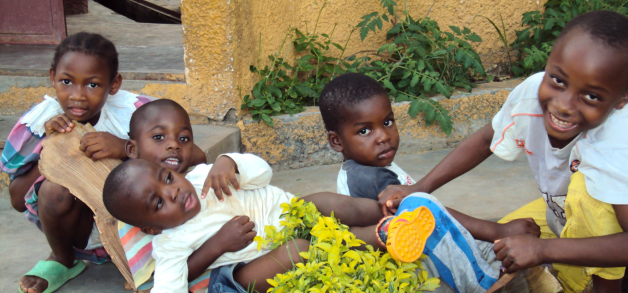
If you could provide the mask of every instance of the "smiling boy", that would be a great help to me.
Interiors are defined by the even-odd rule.
[[[136,111],[131,118],[129,130],[129,139],[126,145],[126,153],[131,158],[141,158],[158,163],[162,166],[180,173],[186,172],[189,167],[205,162],[205,154],[199,147],[194,144],[192,128],[189,117],[184,108],[172,100],[162,99],[148,103]]]
[[[545,72],[532,75],[514,90],[492,122],[465,140],[427,175],[413,186],[388,188],[381,195],[380,204],[390,210],[394,210],[397,201],[410,193],[419,191],[430,192],[472,169],[494,153],[503,159],[512,160],[519,154],[525,153],[543,197],[504,217],[500,222],[523,217],[532,217],[541,228],[541,239],[527,236],[508,237],[493,247],[508,273],[544,263],[554,263],[566,292],[582,292],[590,282],[595,292],[619,292],[628,257],[627,235],[628,223],[627,168],[628,144],[624,134],[628,119],[627,110],[622,110],[628,101],[628,17],[609,11],[595,11],[578,16],[567,24],[555,42]]]

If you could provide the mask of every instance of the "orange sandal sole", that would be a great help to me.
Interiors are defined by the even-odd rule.
[[[392,258],[398,261],[408,263],[416,261],[422,255],[427,239],[432,233],[435,227],[435,220],[433,215],[427,207],[422,206],[411,212],[405,212],[392,220],[389,227],[387,243],[386,244],[388,252]]]

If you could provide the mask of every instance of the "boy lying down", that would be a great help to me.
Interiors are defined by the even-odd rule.
[[[253,239],[248,233],[256,233],[265,238],[264,228],[267,224],[280,228],[281,204],[289,202],[295,196],[269,184],[273,171],[261,158],[248,154],[230,154],[224,155],[233,160],[238,174],[239,190],[231,190],[232,196],[226,196],[222,202],[215,196],[208,196],[202,200],[198,197],[212,165],[199,165],[187,175],[183,175],[152,162],[140,159],[130,160],[117,166],[108,176],[104,186],[103,199],[106,207],[113,216],[124,222],[141,228],[144,233],[156,235],[153,241],[153,256],[156,261],[153,292],[187,292],[188,267],[186,262],[189,256],[215,234],[244,233],[246,239]],[[403,213],[384,225],[377,225],[383,216],[376,202],[369,199],[349,197],[332,193],[318,193],[303,197],[305,201],[314,203],[323,215],[328,216],[332,213],[342,223],[351,227],[350,231],[367,244],[375,246],[383,242],[392,254],[401,256],[407,261],[414,261],[421,255],[426,240],[434,228],[433,220],[427,225],[420,224],[424,218],[432,218],[431,212],[425,206]],[[301,262],[298,252],[309,250],[309,240],[296,239],[274,250],[264,248],[258,252],[256,245],[250,240],[245,248],[238,251],[217,254],[209,268],[213,270],[210,277],[209,292],[248,292],[252,289],[263,293],[271,286],[265,281],[280,273],[284,273],[292,267],[293,261]],[[413,239],[399,246],[388,239]],[[248,232],[255,226],[256,231]]]

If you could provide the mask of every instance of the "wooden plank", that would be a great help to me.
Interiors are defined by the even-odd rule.
[[[65,133],[54,132],[44,140],[39,165],[40,173],[51,181],[68,188],[72,194],[87,205],[94,213],[94,218],[100,234],[100,239],[104,247],[111,257],[113,262],[126,280],[136,290],[134,282],[118,232],[117,221],[105,208],[102,198],[102,192],[106,178],[112,169],[122,162],[115,159],[105,159],[94,162],[88,158],[79,149],[80,139],[87,133],[96,131],[90,124],[84,125],[74,121],[75,127],[71,132]]]

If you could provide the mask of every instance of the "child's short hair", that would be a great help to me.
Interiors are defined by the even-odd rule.
[[[122,206],[125,204],[125,198],[128,198],[130,193],[129,182],[127,182],[127,170],[135,163],[140,163],[141,160],[128,160],[115,167],[106,178],[103,189],[103,202],[108,212],[117,219],[131,225],[137,225],[140,223],[129,223],[130,218],[125,216],[121,211]]]
[[[56,47],[54,57],[51,66],[53,72],[56,72],[56,68],[59,61],[66,53],[73,52],[77,52],[89,55],[97,56],[106,61],[110,73],[111,81],[118,75],[118,53],[113,43],[99,34],[80,32],[66,38]]]
[[[186,111],[181,105],[176,102],[172,100],[166,99],[159,99],[145,104],[137,109],[132,115],[130,122],[129,133],[129,139],[136,139],[138,134],[140,122],[145,118],[145,115],[148,110],[154,108],[158,108],[159,110],[163,110],[169,108],[174,110],[182,114],[189,123],[190,121],[189,116]]]
[[[319,102],[319,106],[324,123],[327,131],[338,131],[339,126],[344,120],[345,116],[345,112],[348,108],[372,97],[378,95],[386,95],[386,89],[374,79],[366,75],[355,73],[346,73],[335,78],[326,84],[320,95]]]
[[[564,28],[557,38],[555,42],[556,43],[569,33],[572,30],[576,28],[580,29],[588,34],[592,37],[603,42],[605,44],[614,48],[619,49],[627,53],[628,47],[628,17],[617,12],[605,10],[599,10],[579,15],[566,24]]]

